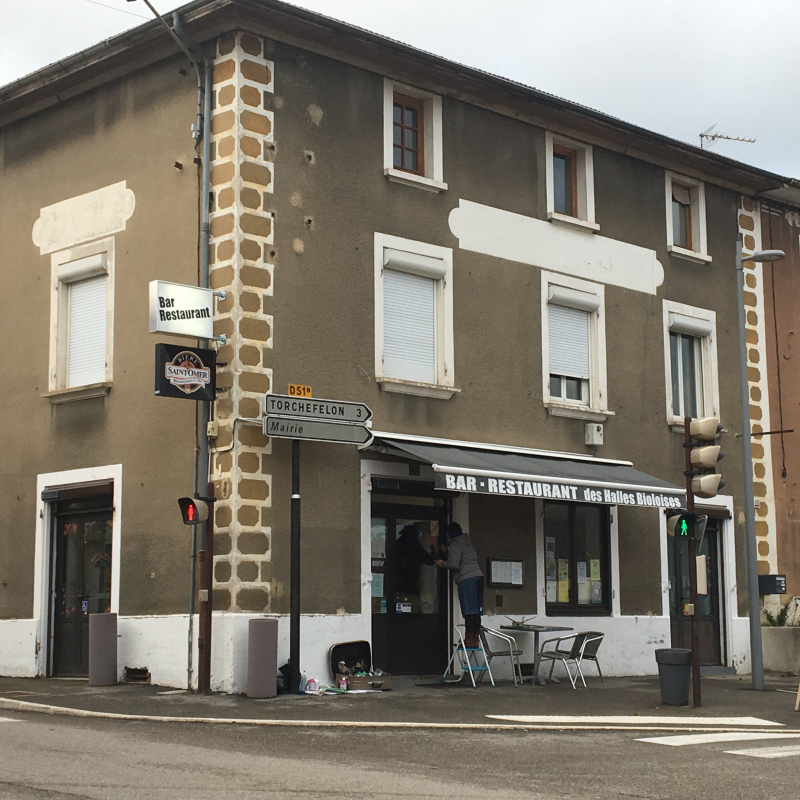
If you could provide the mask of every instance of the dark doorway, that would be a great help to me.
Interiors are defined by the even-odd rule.
[[[55,504],[52,618],[53,628],[52,675],[63,677],[83,677],[88,675],[88,618],[90,613],[109,612],[111,596],[112,496],[102,496],[60,500]]]
[[[447,503],[439,499],[428,499],[429,505],[413,505],[413,501],[425,502],[424,498],[408,498],[406,502],[376,502],[373,494],[371,536],[372,580],[372,634],[373,664],[393,674],[431,674],[443,671],[447,660],[448,575],[433,564],[441,537],[448,518]]]
[[[698,595],[697,609],[700,652],[700,664],[706,666],[719,666],[724,664],[722,616],[721,547],[720,520],[710,519],[702,545],[698,549],[697,555],[707,556],[708,595]],[[683,613],[684,605],[689,602],[689,569],[688,540],[680,537],[670,537],[668,541],[668,552],[670,583],[670,603],[671,637],[673,647],[691,648],[691,619]]]

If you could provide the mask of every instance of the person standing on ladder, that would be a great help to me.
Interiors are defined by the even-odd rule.
[[[440,547],[447,552],[447,558],[437,560],[436,564],[443,569],[452,570],[458,591],[459,603],[466,627],[465,644],[466,648],[478,648],[480,644],[481,617],[483,609],[484,577],[478,563],[477,555],[469,535],[465,533],[457,522],[451,522],[447,528],[447,544]]]

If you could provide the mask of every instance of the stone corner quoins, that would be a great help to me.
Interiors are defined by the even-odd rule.
[[[745,262],[744,280],[745,334],[747,349],[747,370],[750,398],[749,414],[753,433],[761,433],[768,422],[768,394],[765,390],[767,377],[764,371],[765,357],[763,335],[763,308],[762,271],[761,266],[753,262]],[[777,569],[776,536],[774,521],[774,502],[769,443],[755,439],[752,444],[754,495],[759,504],[756,510],[756,528],[759,574],[767,574]],[[743,196],[737,218],[744,251],[753,252],[760,248],[760,203]]]
[[[264,57],[264,41],[259,37],[242,32],[227,34],[218,40],[213,72],[212,160],[211,175],[213,202],[210,218],[212,288],[227,290],[226,300],[218,301],[214,322],[216,335],[225,334],[227,341],[217,355],[227,365],[219,370],[218,386],[225,389],[214,406],[219,429],[212,469],[218,498],[215,515],[214,608],[221,610],[263,612],[271,610],[271,475],[269,445],[260,428],[241,423],[233,430],[234,419],[260,417],[260,397],[272,388],[269,354],[273,344],[273,321],[268,304],[273,292],[274,213],[270,210],[274,179],[273,147],[274,115],[265,100],[274,90],[274,64]]]

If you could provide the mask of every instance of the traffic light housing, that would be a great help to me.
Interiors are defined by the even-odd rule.
[[[703,498],[712,498],[725,486],[725,482],[715,471],[717,462],[724,457],[719,445],[707,444],[715,440],[722,428],[718,417],[707,417],[699,419],[692,419],[689,428],[691,441],[684,445],[691,448],[691,463],[693,468],[691,472],[687,473],[691,478],[691,488],[694,495]]]
[[[677,536],[681,538],[689,538],[694,528],[695,519],[697,515],[681,509],[678,513],[667,518],[667,533],[671,536]]]
[[[209,511],[209,506],[205,501],[188,497],[178,498],[179,507],[182,515],[183,523],[187,525],[196,525],[201,524],[208,519]]]
[[[667,532],[669,536],[676,536],[687,539],[694,537],[698,544],[702,543],[708,521],[708,516],[701,515],[681,509],[667,519]]]

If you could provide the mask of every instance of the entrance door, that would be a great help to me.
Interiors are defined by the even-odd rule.
[[[698,595],[697,610],[701,665],[718,666],[724,663],[722,616],[722,587],[720,577],[721,554],[720,547],[720,521],[709,519],[703,543],[696,554],[707,556],[708,595]],[[683,614],[683,605],[689,602],[689,572],[688,539],[673,536],[668,543],[670,586],[670,610],[672,647],[691,648],[691,618]],[[680,568],[676,575],[676,562]],[[679,560],[675,558],[680,550]]]
[[[58,503],[56,510],[54,536],[54,591],[52,609],[53,632],[52,675],[65,677],[88,676],[88,614],[110,611],[111,582],[112,513],[110,499],[98,498],[91,501]],[[80,510],[81,506],[106,505],[106,508]]]
[[[439,535],[446,522],[446,509],[441,507],[373,504],[371,535],[372,579],[372,633],[373,663],[388,672],[396,674],[431,674],[443,671],[447,658],[447,576],[434,563],[440,539]]]

